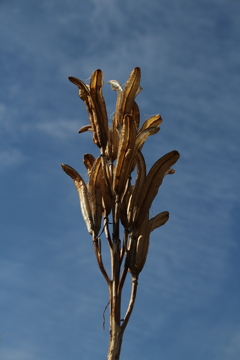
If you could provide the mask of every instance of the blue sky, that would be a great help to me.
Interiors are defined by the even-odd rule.
[[[97,153],[89,133],[78,135],[77,130],[88,122],[85,106],[78,97],[76,87],[66,79],[71,75],[87,81],[93,71],[99,67],[105,74],[104,94],[108,107],[109,117],[114,111],[115,94],[107,84],[108,80],[115,79],[124,84],[135,65],[141,67],[143,91],[137,96],[142,121],[159,112],[163,119],[160,132],[149,140],[143,148],[148,167],[161,156],[176,148],[181,154],[181,158],[175,166],[176,174],[166,178],[153,205],[152,215],[165,210],[170,210],[170,219],[166,225],[153,233],[147,263],[140,277],[137,301],[124,338],[121,359],[183,360],[237,360],[240,356],[240,269],[239,265],[240,251],[239,235],[240,195],[239,191],[240,111],[239,91],[240,77],[240,1],[236,0],[88,0],[43,0],[39,2],[29,0],[0,2],[1,87],[0,104],[1,247],[0,258],[0,356],[2,360],[106,359],[108,340],[108,329],[102,330],[102,314],[108,300],[107,287],[97,267],[90,238],[80,214],[77,193],[70,179],[63,172],[59,164],[68,163],[85,176],[86,171],[82,163],[83,154],[87,152]]]

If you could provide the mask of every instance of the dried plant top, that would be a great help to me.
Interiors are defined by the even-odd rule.
[[[129,264],[130,271],[139,273],[144,265],[148,248],[150,232],[164,224],[168,219],[169,215],[166,211],[159,214],[153,218],[149,220],[149,210],[165,175],[175,173],[171,167],[179,158],[178,151],[172,151],[162,157],[155,163],[147,174],[145,161],[141,151],[145,141],[150,135],[154,135],[159,131],[162,120],[161,115],[155,115],[146,120],[140,128],[140,115],[138,106],[135,100],[137,95],[141,90],[140,83],[141,71],[137,66],[131,73],[123,89],[115,79],[108,82],[117,93],[116,109],[111,124],[108,128],[108,119],[105,102],[102,92],[103,82],[103,74],[101,70],[95,70],[91,77],[89,85],[74,77],[69,77],[70,81],[78,86],[79,96],[85,104],[88,112],[90,124],[81,128],[78,132],[92,131],[93,141],[100,149],[100,155],[96,160],[92,154],[85,154],[83,160],[89,175],[88,185],[75,169],[62,163],[63,170],[73,179],[79,194],[82,213],[89,233],[96,239],[103,224],[108,225],[108,215],[112,214],[114,224],[117,232],[113,236],[118,235],[119,219],[125,230],[130,235],[130,239],[136,238],[134,261]],[[131,182],[131,174],[136,167],[137,173],[135,184]],[[113,240],[108,233],[109,244],[112,245]],[[124,252],[130,248],[130,244],[125,244]]]
[[[169,213],[165,210],[149,220],[149,210],[162,182],[165,175],[175,173],[171,167],[179,158],[179,152],[171,151],[159,159],[147,173],[145,160],[141,150],[148,137],[158,133],[162,120],[160,115],[155,115],[146,120],[141,127],[139,109],[135,99],[137,95],[141,90],[140,83],[141,70],[137,66],[131,73],[124,87],[115,80],[108,81],[112,88],[117,94],[116,109],[110,126],[108,126],[108,119],[105,102],[102,92],[103,82],[103,74],[101,70],[95,70],[91,77],[89,86],[74,76],[68,79],[78,87],[79,96],[85,104],[88,112],[90,124],[81,128],[78,132],[92,131],[93,141],[100,149],[100,156],[96,158],[90,154],[85,154],[83,161],[88,172],[89,180],[87,184],[76,170],[62,163],[62,168],[73,180],[79,195],[82,214],[88,230],[92,237],[96,256],[99,267],[108,285],[110,302],[110,338],[108,360],[117,360],[119,357],[123,333],[131,314],[136,296],[137,282],[138,276],[144,266],[148,252],[150,233],[155,229],[165,224],[169,217]],[[128,308],[123,318],[121,314],[121,293],[128,271],[132,274],[132,289]],[[104,230],[110,250],[111,266],[111,274],[107,273],[102,260],[101,249],[101,235]],[[120,239],[120,227],[121,223],[123,227],[123,239]],[[132,174],[135,169],[136,178],[133,182]]]

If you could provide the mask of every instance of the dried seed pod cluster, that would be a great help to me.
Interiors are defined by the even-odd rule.
[[[101,261],[100,239],[99,234],[102,227],[104,228],[110,248],[114,249],[114,244],[118,244],[115,251],[119,258],[119,267],[125,255],[125,266],[136,278],[141,271],[145,263],[148,250],[150,234],[154,229],[164,224],[168,219],[169,215],[167,211],[161,213],[149,220],[149,210],[165,175],[175,173],[171,167],[179,158],[178,151],[172,151],[160,158],[147,173],[144,157],[141,151],[144,144],[148,137],[155,134],[159,131],[162,120],[160,115],[155,115],[146,120],[140,128],[140,116],[138,106],[135,100],[137,95],[141,90],[140,83],[141,71],[137,66],[131,73],[124,87],[114,80],[108,81],[112,88],[117,94],[116,109],[110,126],[108,126],[108,119],[105,102],[102,92],[103,80],[103,74],[101,70],[95,70],[91,77],[89,85],[74,77],[68,77],[78,88],[80,97],[85,104],[88,112],[90,125],[83,126],[78,132],[92,131],[93,141],[100,149],[100,156],[96,159],[90,154],[84,154],[84,161],[90,181],[86,184],[78,172],[69,166],[62,164],[62,168],[73,180],[79,195],[82,213],[88,230],[96,244],[97,258]],[[119,242],[119,225],[121,221],[126,235],[124,242]],[[110,235],[108,218],[112,213],[113,235]],[[131,173],[136,170],[136,181],[132,183]]]

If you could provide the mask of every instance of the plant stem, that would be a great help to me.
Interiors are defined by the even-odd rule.
[[[120,354],[123,335],[123,330],[121,329],[120,322],[120,314],[121,300],[119,296],[116,292],[117,288],[115,282],[114,284],[113,280],[109,286],[110,298],[110,336],[108,354],[107,360],[119,360],[120,358]]]

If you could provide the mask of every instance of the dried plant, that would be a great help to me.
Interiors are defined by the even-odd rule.
[[[147,173],[145,160],[141,150],[147,138],[159,131],[162,120],[160,115],[155,115],[146,120],[141,127],[139,109],[135,99],[137,95],[141,90],[140,83],[141,70],[137,66],[131,73],[124,87],[114,80],[108,82],[117,93],[116,109],[110,126],[108,126],[108,119],[105,102],[102,92],[103,80],[103,74],[101,70],[94,71],[90,79],[90,86],[75,77],[68,77],[78,88],[79,95],[85,104],[88,112],[90,124],[80,128],[79,133],[91,130],[94,143],[100,148],[100,156],[96,158],[90,154],[85,154],[83,161],[88,172],[89,180],[87,184],[77,171],[68,165],[62,164],[62,168],[73,180],[79,195],[82,214],[88,230],[92,237],[95,254],[100,269],[107,283],[109,291],[110,317],[110,338],[107,360],[119,360],[123,335],[132,312],[136,296],[139,275],[143,268],[147,257],[150,234],[153,230],[165,224],[169,217],[169,213],[164,211],[149,220],[149,210],[162,182],[165,175],[175,173],[171,167],[179,158],[179,152],[171,151],[159,159]],[[121,299],[124,283],[128,272],[132,276],[131,291],[128,307],[124,316],[121,315]],[[110,250],[111,274],[107,272],[102,259],[100,234],[105,231],[106,240]],[[133,182],[132,173],[136,169],[136,178]],[[120,225],[124,228],[120,234]]]

